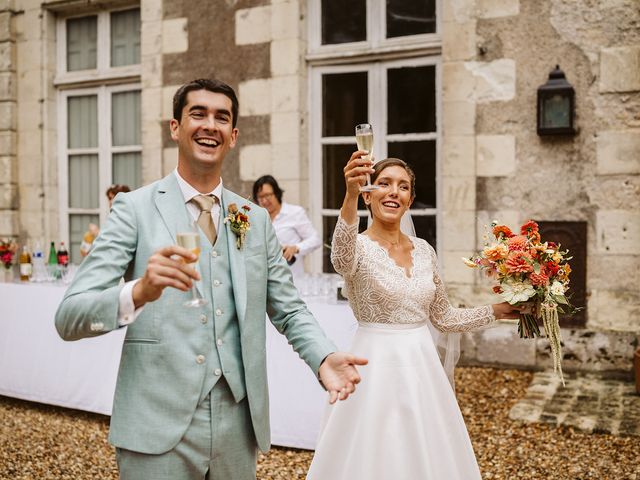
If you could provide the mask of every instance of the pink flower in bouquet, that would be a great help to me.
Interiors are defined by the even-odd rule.
[[[518,252],[511,252],[505,263],[508,272],[512,274],[521,273],[526,273],[533,272],[532,260],[530,255],[526,252],[516,251]]]
[[[527,237],[523,236],[513,236],[507,240],[507,244],[509,251],[524,251],[528,250],[528,244]]]

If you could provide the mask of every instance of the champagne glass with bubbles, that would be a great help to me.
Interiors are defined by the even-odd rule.
[[[186,249],[189,250],[196,255],[196,259],[192,262],[188,263],[196,264],[200,254],[200,235],[194,222],[190,222],[190,230],[186,231],[179,231],[176,235],[177,245]],[[209,302],[200,296],[194,284],[191,289],[192,299],[182,304],[187,307],[199,307],[207,304]]]
[[[373,141],[373,130],[371,124],[366,123],[356,125],[355,132],[356,142],[359,150],[367,151],[366,159],[372,159]],[[366,174],[367,182],[365,185],[360,187],[360,192],[368,192],[380,188],[376,185],[371,184],[370,174]]]

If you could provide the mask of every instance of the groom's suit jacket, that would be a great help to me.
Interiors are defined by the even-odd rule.
[[[146,305],[136,320],[128,328],[124,342],[114,400],[109,440],[115,446],[143,453],[158,454],[168,451],[178,443],[189,425],[211,371],[203,366],[202,354],[212,350],[213,336],[201,328],[205,321],[217,322],[212,301],[202,309],[183,306],[191,294],[167,287],[159,299]],[[218,223],[227,245],[215,245],[228,253],[228,273],[232,286],[231,294],[240,338],[233,354],[238,355],[247,396],[256,439],[260,450],[267,450],[270,442],[268,393],[266,370],[266,310],[275,327],[285,335],[294,349],[316,374],[322,360],[335,349],[299,297],[267,212],[252,204],[249,216],[251,225],[241,249],[236,248],[236,237],[223,222]],[[150,255],[164,246],[175,244],[177,230],[188,231],[189,215],[174,173],[161,180],[130,193],[118,195],[108,219],[89,256],[83,261],[56,314],[56,327],[63,340],[74,340],[104,334],[119,328],[118,313],[122,277],[129,279],[143,277]],[[220,217],[226,215],[229,204],[235,203],[239,208],[248,201],[223,188]],[[198,288],[211,301],[211,285],[204,284],[211,278],[204,274]],[[211,259],[201,255],[200,268]]]

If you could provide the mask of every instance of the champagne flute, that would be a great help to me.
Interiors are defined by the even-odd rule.
[[[371,124],[366,123],[356,125],[355,132],[356,142],[359,150],[367,151],[366,159],[372,159],[373,139],[373,130]],[[379,186],[371,184],[370,174],[366,173],[367,182],[365,185],[360,187],[360,192],[369,192],[378,189]]]
[[[194,223],[190,223],[191,230],[187,231],[179,232],[176,235],[177,245],[189,250],[196,255],[196,259],[192,262],[187,262],[195,264],[198,260],[200,253],[200,235]],[[209,302],[200,296],[194,284],[191,289],[192,299],[182,304],[187,307],[199,307],[207,304]]]

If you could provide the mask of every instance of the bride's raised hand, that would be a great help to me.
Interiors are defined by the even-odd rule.
[[[343,170],[346,184],[347,196],[353,198],[358,198],[360,191],[360,187],[366,183],[366,175],[374,172],[372,167],[373,163],[370,159],[367,158],[367,151],[360,150],[353,152],[349,160]]]

